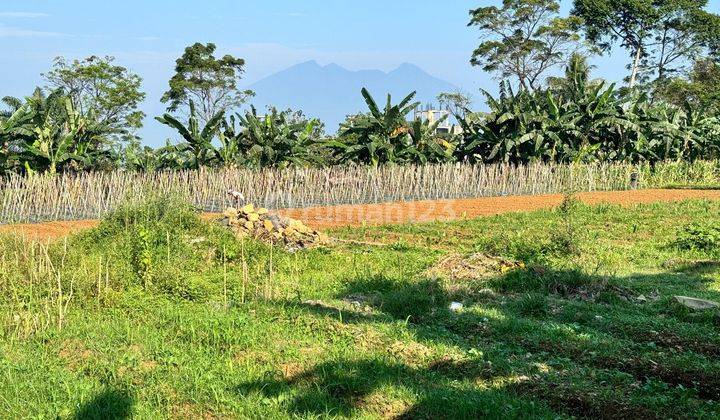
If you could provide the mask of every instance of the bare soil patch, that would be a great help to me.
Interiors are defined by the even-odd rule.
[[[303,221],[312,229],[324,229],[347,226],[377,225],[416,222],[445,221],[476,218],[514,212],[525,212],[556,207],[563,201],[563,194],[551,195],[491,197],[468,199],[385,203],[381,204],[329,206],[282,210],[278,212],[281,216]],[[701,199],[720,200],[720,190],[640,190],[633,191],[598,192],[581,193],[576,196],[583,202],[592,205],[606,203],[626,206],[659,202],[670,202],[691,199]],[[0,233],[14,232],[37,240],[52,240],[97,225],[97,220],[8,225],[0,226]],[[206,219],[220,216],[213,214],[205,214]]]

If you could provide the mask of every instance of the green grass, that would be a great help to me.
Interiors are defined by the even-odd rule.
[[[698,201],[632,207],[572,205],[569,211],[542,211],[459,222],[342,229],[331,234],[347,239],[385,243],[391,246],[341,245],[292,253],[257,243],[240,243],[222,228],[200,221],[187,206],[161,198],[141,206],[120,209],[96,229],[51,246],[29,244],[15,238],[0,239],[0,418],[279,418],[294,417],[517,418],[598,417],[629,418],[717,417],[720,413],[720,337],[717,313],[688,311],[672,303],[674,294],[720,300],[720,265],[717,248],[686,249],[677,245],[695,221],[710,225],[720,223],[720,202]],[[478,252],[513,262],[507,268],[479,270],[477,277],[464,279],[428,275],[428,269],[452,254],[467,256]],[[458,313],[447,309],[454,299],[465,305]]]

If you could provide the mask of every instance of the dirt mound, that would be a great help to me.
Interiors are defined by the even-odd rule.
[[[228,226],[240,237],[251,237],[268,243],[281,244],[288,248],[308,248],[314,246],[328,244],[329,238],[323,233],[312,229],[300,221],[270,213],[266,208],[257,208],[252,204],[248,204],[239,209],[229,208],[224,212],[222,221]]]
[[[470,280],[490,277],[506,273],[515,269],[525,268],[524,263],[501,258],[481,253],[478,253],[467,256],[456,254],[450,255],[442,260],[427,271],[428,276],[448,278],[454,280]]]

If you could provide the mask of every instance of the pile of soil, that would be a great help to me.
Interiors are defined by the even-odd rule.
[[[307,226],[301,221],[281,216],[271,213],[265,208],[257,208],[252,204],[248,204],[239,209],[229,208],[223,213],[223,223],[230,227],[238,237],[249,237],[269,243],[281,244],[290,249],[305,248],[327,244],[329,240],[328,236]]]

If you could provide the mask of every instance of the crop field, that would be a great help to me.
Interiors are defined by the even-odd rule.
[[[460,221],[344,228],[326,231],[334,240],[330,244],[292,252],[247,238],[239,239],[218,223],[202,220],[186,201],[162,197],[120,206],[94,228],[54,242],[32,242],[7,234],[0,242],[0,418],[338,418],[528,418],[604,417],[621,418],[712,418],[720,415],[720,338],[717,309],[691,310],[676,301],[675,295],[719,301],[720,201],[700,200],[627,206],[581,204],[568,195],[556,208]]]
[[[410,201],[562,193],[568,192],[629,190],[635,188],[654,188],[674,185],[695,186],[715,186],[720,184],[720,168],[717,161],[701,161],[692,163],[676,162],[652,165],[600,164],[558,165],[552,164],[509,165],[505,164],[454,164],[410,166],[301,168],[279,169],[202,169],[194,171],[172,171],[148,173],[122,172],[70,173],[58,176],[0,177],[0,224],[54,220],[98,219],[124,202],[139,200],[158,191],[180,195],[199,209],[210,212],[219,212],[232,203],[225,193],[230,189],[243,192],[248,201],[271,209]]]

